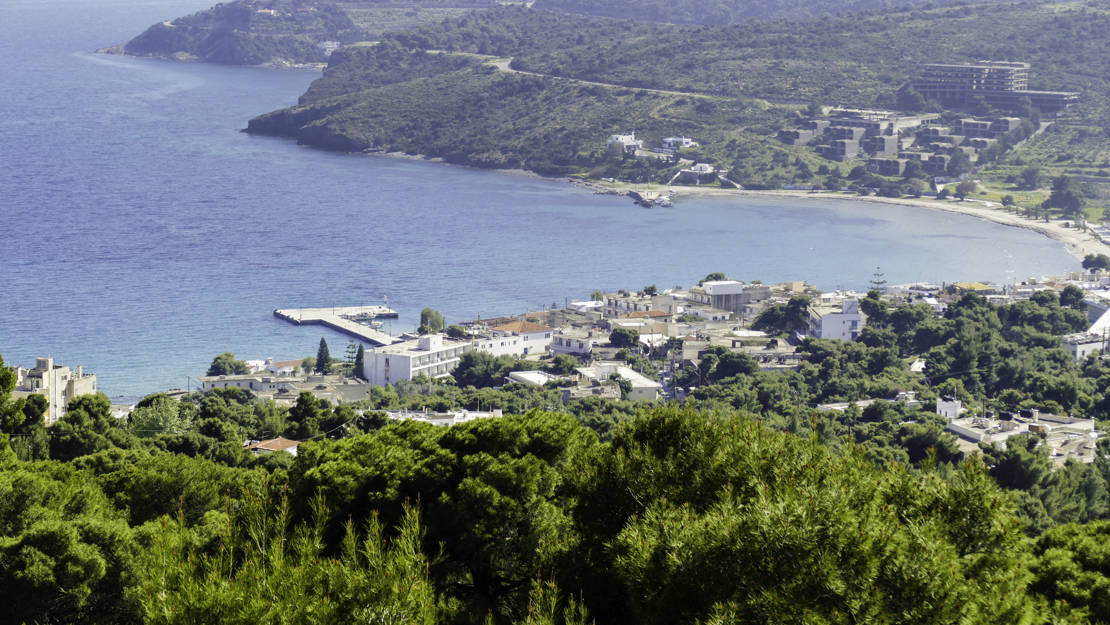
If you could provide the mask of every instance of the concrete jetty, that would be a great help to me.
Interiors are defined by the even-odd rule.
[[[273,312],[275,316],[295,324],[322,324],[357,338],[378,346],[390,345],[399,341],[388,334],[359,323],[353,319],[363,318],[368,319],[377,317],[388,318],[396,318],[399,313],[384,306],[373,305],[369,306],[314,308],[290,309],[278,309]]]

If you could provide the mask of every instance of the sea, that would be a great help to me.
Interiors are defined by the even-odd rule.
[[[93,54],[95,49],[124,42],[152,24],[207,8],[212,0],[3,0],[0,4],[0,54],[4,67],[0,103],[0,354],[5,364],[31,366],[39,355],[98,374],[99,389],[121,402],[164,389],[194,387],[215,355],[229,350],[241,359],[292,359],[313,355],[322,336],[336,355],[345,351],[349,338],[320,326],[295,326],[273,317],[274,308],[387,304],[401,314],[386,327],[395,334],[414,327],[424,306],[440,310],[449,322],[519,313],[586,298],[594,290],[689,285],[711,272],[766,282],[805,280],[824,289],[864,289],[878,270],[887,282],[986,280],[1006,282],[1076,270],[1079,264],[1061,245],[1038,234],[938,211],[865,202],[744,198],[683,199],[670,208],[643,208],[622,197],[599,195],[564,182],[415,160],[330,153],[240,132],[252,116],[293,104],[320,72],[217,66]]]

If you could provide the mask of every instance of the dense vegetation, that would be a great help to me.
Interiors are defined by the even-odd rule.
[[[651,146],[665,136],[694,136],[702,147],[681,151],[684,159],[718,165],[735,182],[754,188],[799,184],[827,187],[889,188],[890,194],[921,193],[909,173],[904,182],[849,175],[859,161],[836,167],[803,146],[785,146],[772,139],[777,130],[797,124],[797,107],[815,102],[873,107],[897,106],[900,88],[921,63],[989,58],[1021,59],[1033,63],[1032,88],[1082,90],[1085,99],[1044,133],[1014,150],[991,149],[980,165],[995,170],[981,174],[1032,207],[1039,205],[1046,195],[1017,188],[1019,170],[1033,162],[1049,175],[1104,175],[1107,169],[1101,145],[1110,78],[1103,65],[1086,61],[1107,55],[1110,13],[1102,0],[1059,5],[1038,3],[992,4],[725,26],[678,26],[595,18],[516,7],[491,9],[384,36],[378,50],[364,46],[335,57],[326,73],[303,97],[300,106],[251,121],[251,131],[294,136],[304,143],[340,150],[383,149],[442,157],[449,161],[489,167],[521,167],[551,174],[575,172],[640,182],[669,182],[680,166],[669,158],[614,159],[605,153],[605,138],[634,129]],[[1083,188],[1087,198],[1098,199],[1100,190]],[[1029,129],[1006,143],[1019,144]],[[511,75],[508,68],[534,76]]]
[[[249,132],[295,136],[299,142],[344,151],[379,150],[422,154],[455,163],[488,167],[521,168],[548,174],[567,174],[608,164],[603,144],[596,139],[631,127],[660,136],[697,127],[688,120],[695,115],[701,101],[681,96],[591,85],[555,78],[501,72],[480,66],[451,71],[460,57],[419,52],[396,53],[380,45],[358,52],[359,58],[374,57],[374,63],[396,68],[398,53],[405,64],[431,76],[324,98],[343,89],[334,83],[345,80],[346,76],[333,77],[331,72],[306,94],[306,104],[250,120]],[[711,112],[719,118],[773,118],[775,113],[735,102]],[[670,162],[640,163],[634,160],[626,164],[632,171],[645,166],[652,179],[658,171],[678,169]],[[358,74],[360,65],[349,71],[338,65],[336,74]],[[381,79],[390,74],[373,74]]]
[[[154,25],[124,45],[126,54],[191,59],[217,63],[250,65],[325,62],[328,55],[319,44],[324,41],[350,42],[362,39],[362,34],[344,11],[327,2],[299,0],[240,0],[235,2],[221,3],[208,10]]]
[[[380,388],[361,404],[334,406],[305,392],[289,409],[256,398],[243,389],[221,389],[176,400],[159,394],[144,399],[127,421],[114,419],[104,395],[77,397],[57,425],[44,428],[42,397],[12,398],[13,372],[0,365],[0,594],[16,623],[351,622],[361,620],[442,623],[652,623],[853,622],[984,623],[1108,622],[1105,538],[1110,517],[1110,449],[1101,445],[1094,463],[1055,467],[1036,438],[1012,439],[1006,450],[984,446],[982,458],[965,458],[930,407],[939,393],[953,393],[976,408],[1074,411],[1110,421],[1110,364],[1093,357],[1077,364],[1060,348],[1058,335],[1085,325],[1076,289],[999,307],[967,294],[938,318],[927,306],[865,298],[869,327],[853,344],[807,339],[797,371],[761,371],[748,355],[714,347],[676,378],[691,394],[684,408],[594,399],[561,404],[558,388],[493,387],[518,364],[507,358],[472,357],[448,381],[420,379]],[[504,408],[508,416],[446,428],[413,421],[390,422],[378,409]],[[296,458],[282,453],[254,457],[241,440],[279,435],[303,441]],[[761,327],[788,332],[803,301],[773,307],[757,321]],[[632,348],[623,356],[640,369],[669,356],[680,340],[643,354]],[[864,409],[817,410],[821,401],[881,399]],[[914,390],[925,407],[885,399]],[[911,372],[906,364],[920,356],[928,362],[924,375]],[[552,372],[574,367],[566,357],[547,363]]]
[[[627,18],[660,23],[717,25],[762,20],[786,19],[794,20],[852,13],[890,11],[925,5],[932,6],[963,3],[965,0],[952,0],[937,2],[930,0],[723,0],[699,1],[695,0],[535,0],[534,8],[595,16]]]

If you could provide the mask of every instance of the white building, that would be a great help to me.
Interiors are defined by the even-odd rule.
[[[44,419],[46,425],[51,425],[66,413],[69,401],[78,396],[97,393],[97,375],[84,373],[82,365],[74,372],[68,366],[56,365],[52,357],[36,358],[36,365],[32,370],[17,366],[14,370],[16,375],[15,392],[22,394],[41,394],[47,398],[48,409]]]
[[[515,321],[489,329],[488,335],[473,340],[474,349],[498,356],[504,355],[517,356],[546,353],[547,347],[551,344],[554,332],[552,328],[527,321]]]
[[[307,378],[303,376],[296,377],[290,376],[274,376],[267,373],[212,376],[203,376],[198,379],[201,385],[201,391],[205,392],[218,388],[227,388],[232,387],[245,389],[258,393],[274,393],[290,388],[293,382],[305,382]]]
[[[866,314],[860,310],[858,300],[852,299],[843,302],[839,309],[828,307],[809,307],[809,326],[810,334],[817,338],[830,339],[844,341],[856,340],[866,323]]]
[[[601,362],[589,367],[582,367],[577,369],[579,374],[592,382],[603,382],[609,379],[611,375],[616,374],[631,383],[631,390],[626,398],[635,401],[653,401],[660,397],[662,385],[648,378],[619,362]]]
[[[421,374],[434,378],[447,376],[456,367],[462,354],[472,350],[474,346],[471,342],[449,340],[438,334],[425,336],[368,351],[364,356],[363,378],[376,386],[382,386],[413,378]]]
[[[634,312],[644,312],[653,310],[653,301],[652,296],[637,294],[611,294],[605,296],[604,305],[604,317],[623,317]]]
[[[667,137],[661,140],[661,151],[671,153],[680,148],[693,147],[697,147],[699,144],[691,138],[683,136],[678,137]]]
[[[1089,333],[1080,333],[1065,336],[1062,340],[1062,346],[1077,360],[1084,360],[1093,352],[1101,350],[1104,354],[1107,353],[1107,346],[1108,336]]]
[[[301,367],[304,360],[295,360],[275,361],[271,358],[266,360],[264,368],[268,372],[278,376],[293,376]]]
[[[962,402],[958,399],[951,397],[940,397],[936,403],[936,413],[950,421],[959,418],[963,411]]]
[[[1084,463],[1091,463],[1095,460],[1098,440],[1105,437],[1106,433],[1098,430],[1094,420],[1039,413],[1035,410],[1027,410],[1020,414],[998,419],[980,416],[959,418],[948,422],[946,429],[957,436],[957,445],[966,454],[979,452],[979,443],[993,444],[1005,450],[1009,438],[1016,436],[1035,436],[1039,438],[1039,445],[1046,446],[1050,460],[1061,466],[1069,459]]]
[[[611,135],[607,142],[607,151],[612,156],[621,156],[625,154],[635,154],[636,150],[643,149],[643,141],[635,138],[635,132],[628,134],[619,134]]]
[[[592,354],[594,347],[608,343],[608,335],[596,335],[592,332],[568,330],[562,330],[555,333],[548,349],[554,354],[567,354],[579,357],[588,357]]]

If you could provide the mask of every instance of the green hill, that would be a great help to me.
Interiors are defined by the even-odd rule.
[[[795,20],[853,13],[894,11],[917,7],[933,7],[957,4],[972,4],[964,0],[536,0],[533,8],[595,16],[625,18],[662,23],[716,25],[775,19]],[[977,4],[987,3],[981,0]]]
[[[796,123],[796,110],[810,103],[888,108],[896,105],[896,94],[922,62],[962,62],[985,58],[1022,60],[1032,63],[1031,88],[1081,90],[1083,101],[1057,120],[1053,129],[1007,157],[1010,163],[1051,143],[1055,155],[1062,137],[1073,147],[1071,160],[1052,161],[1052,168],[1097,172],[1102,165],[1075,161],[1103,158],[1110,66],[1089,61],[1110,56],[1110,3],[1100,2],[989,4],[872,15],[717,26],[681,26],[595,18],[516,7],[492,9],[385,36],[382,46],[339,55],[296,107],[251,121],[249,131],[293,136],[303,143],[336,149],[380,149],[439,156],[453,162],[496,167],[519,167],[551,173],[580,172],[639,180],[664,181],[677,170],[671,162],[614,163],[603,153],[608,135],[634,130],[650,145],[665,136],[692,135],[702,144],[686,156],[730,169],[742,185],[769,186],[814,181],[813,171],[835,165],[816,158],[810,148],[781,145],[772,139],[778,129]]]
[[[226,64],[250,65],[325,62],[329,53],[322,44],[327,41],[346,42],[362,39],[362,34],[344,11],[329,3],[289,0],[243,0],[218,5],[208,10],[154,25],[123,46],[124,53],[134,55],[196,60]]]

